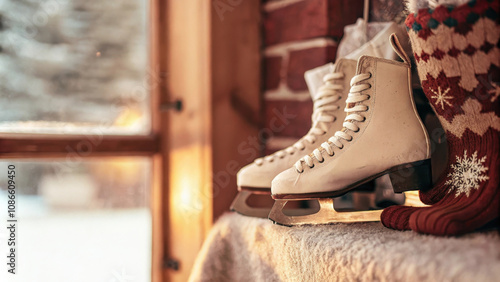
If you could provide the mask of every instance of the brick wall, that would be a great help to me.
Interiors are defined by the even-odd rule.
[[[263,65],[264,79],[264,100],[266,119],[265,127],[273,130],[266,143],[267,153],[283,148],[291,144],[306,133],[311,126],[312,102],[303,76],[305,71],[334,61],[339,41],[343,34],[344,26],[355,22],[363,13],[363,0],[264,0],[263,8],[264,30],[264,61]],[[272,123],[279,119],[282,123],[279,127]]]

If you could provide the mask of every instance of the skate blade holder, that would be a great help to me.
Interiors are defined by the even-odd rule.
[[[265,191],[254,189],[241,189],[238,194],[233,201],[230,207],[230,210],[238,213],[245,216],[255,217],[262,218],[268,218],[270,212],[273,205],[275,201],[272,199],[270,191]],[[298,201],[294,201],[298,203],[292,208],[285,209],[287,214],[299,215],[310,214],[315,212],[319,209],[313,207],[309,207],[310,201],[306,200],[302,200]],[[263,197],[268,198],[269,202],[266,208],[267,201],[263,201],[264,203],[258,206],[252,205],[248,202],[252,202],[252,196]],[[253,198],[256,200],[268,200],[264,198]]]
[[[246,216],[256,217],[263,218],[267,218],[271,209],[270,205],[268,208],[262,207],[255,207],[248,205],[248,201],[252,195],[258,195],[267,196],[271,199],[271,193],[264,191],[256,192],[258,191],[240,190],[230,206],[230,210]]]
[[[306,225],[313,225],[335,223],[371,222],[380,221],[380,216],[383,210],[355,211],[337,211],[334,207],[334,198],[322,198],[316,199],[321,207],[316,213],[305,215],[287,215],[282,211],[289,200],[275,200],[275,204],[269,214],[268,218],[276,224],[287,226]],[[419,200],[418,191],[408,191],[404,193],[406,198],[404,205],[407,206],[427,206]]]
[[[321,198],[312,198],[304,198],[299,200],[317,200],[320,208],[317,212],[305,215],[286,215],[283,211],[287,203],[299,199],[276,199],[268,218],[276,224],[287,226],[306,225],[313,225],[335,223],[370,222],[380,221],[380,216],[383,210],[355,211],[347,211],[341,212],[334,209],[334,198],[329,197]],[[391,180],[394,192],[399,193],[404,192],[405,196],[405,201],[404,206],[411,206],[420,207],[427,206],[420,201],[418,191],[414,191],[420,188],[423,190],[431,187],[431,174],[430,159],[426,160],[400,165],[363,180],[352,186],[357,187],[362,184],[382,176],[388,174]],[[351,189],[345,192],[355,190]]]

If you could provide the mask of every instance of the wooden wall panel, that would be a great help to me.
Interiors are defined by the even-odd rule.
[[[177,99],[183,100],[183,110],[179,112],[170,111],[162,114],[162,122],[165,126],[162,142],[165,154],[165,167],[164,172],[167,183],[164,187],[165,227],[165,261],[171,260],[179,263],[179,269],[164,268],[164,281],[187,281],[191,267],[209,229],[212,221],[211,179],[212,163],[211,145],[212,121],[211,117],[210,42],[210,16],[211,8],[210,1],[185,0],[181,1],[172,0],[166,1],[161,14],[166,26],[162,32],[166,38],[166,46],[160,50],[162,54],[162,65],[165,65],[166,80],[163,86],[162,104]]]
[[[160,39],[160,65],[165,67],[159,71],[166,74],[166,80],[161,84],[162,94],[161,103],[167,103],[176,99],[182,99],[183,111],[163,113],[161,117],[162,127],[166,128],[162,135],[161,146],[165,156],[164,177],[167,184],[164,188],[164,234],[166,259],[180,264],[178,270],[165,268],[164,281],[187,281],[191,268],[205,238],[217,217],[227,211],[236,193],[236,172],[242,166],[250,162],[259,153],[257,149],[251,160],[249,155],[238,152],[238,146],[251,137],[257,135],[261,123],[259,119],[260,107],[260,1],[224,1],[230,9],[222,10],[213,3],[221,1],[171,0],[162,3],[160,20],[166,29],[160,33],[166,40]]]
[[[214,181],[213,186],[213,214],[214,220],[228,210],[230,204],[237,192],[236,181],[236,173],[239,168],[253,161],[254,158],[260,154],[260,150],[249,144],[248,139],[257,137],[261,124],[261,71],[261,57],[260,53],[261,45],[260,19],[261,21],[260,1],[228,1],[228,3],[236,3],[233,8],[222,13],[214,8],[212,15],[211,43],[212,49],[211,53],[212,61],[211,67],[212,83],[212,113],[213,127],[212,140]],[[254,151],[253,155],[249,150]]]

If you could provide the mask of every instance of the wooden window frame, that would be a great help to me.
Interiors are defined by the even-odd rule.
[[[98,136],[76,135],[39,135],[19,134],[0,134],[0,159],[45,158],[66,158],[69,152],[82,151],[81,158],[92,158],[114,156],[147,156],[153,160],[151,200],[152,226],[152,281],[187,281],[196,257],[214,221],[227,210],[236,193],[236,174],[226,170],[230,162],[243,166],[249,161],[236,150],[249,136],[256,136],[262,122],[253,120],[248,115],[260,116],[262,112],[261,101],[261,65],[260,1],[231,1],[233,8],[222,13],[214,7],[214,1],[184,0],[149,0],[150,18],[150,68],[156,73],[167,73],[151,91],[152,130],[150,136],[127,136],[110,135]],[[178,196],[185,188],[191,188],[189,192],[204,196],[197,199],[200,209],[188,215],[179,210]],[[182,112],[160,112],[160,106],[180,98],[184,103]],[[214,188],[213,175],[219,172],[227,172],[230,177],[229,185]],[[193,178],[192,187],[183,187],[179,182],[181,173]],[[188,174],[195,170],[194,177]],[[190,148],[185,155],[185,147]]]
[[[167,74],[168,80],[163,86],[161,103],[181,99],[184,103],[182,112],[162,113],[161,119],[164,129],[161,141],[165,163],[163,173],[165,184],[169,191],[164,194],[164,249],[166,261],[178,262],[179,269],[164,268],[164,281],[187,281],[199,251],[215,220],[227,211],[237,192],[236,181],[236,170],[249,163],[248,156],[238,152],[238,148],[251,137],[257,137],[262,124],[261,87],[261,1],[234,1],[166,0],[160,2],[161,41],[160,64],[163,72]],[[213,179],[218,175],[225,175],[227,182],[222,184]],[[227,9],[221,9],[220,3],[225,4]]]
[[[152,88],[150,92],[151,98],[150,103],[152,127],[149,135],[83,135],[73,134],[69,135],[12,133],[0,133],[0,159],[60,159],[76,153],[78,157],[86,159],[105,157],[134,156],[142,156],[151,158],[153,165],[151,178],[152,180],[150,208],[152,216],[152,258],[151,281],[156,282],[162,281],[164,257],[163,246],[163,196],[162,189],[164,181],[162,176],[163,164],[163,159],[160,139],[162,130],[160,122],[160,114],[159,107],[160,91],[163,82],[160,80],[159,84]],[[160,69],[159,60],[160,40],[159,36],[160,24],[160,7],[161,0],[149,0],[149,29],[150,33],[149,40],[149,68],[158,74]]]

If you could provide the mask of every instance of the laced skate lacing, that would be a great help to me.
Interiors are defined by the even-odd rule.
[[[331,113],[340,109],[340,107],[335,103],[343,98],[337,92],[343,90],[343,84],[337,81],[344,78],[344,73],[335,72],[326,75],[322,78],[324,83],[318,90],[317,96],[314,100],[314,105],[312,117],[313,125],[307,134],[293,145],[285,149],[281,150],[263,158],[256,159],[255,162],[258,165],[262,165],[264,161],[271,162],[276,158],[283,158],[288,154],[294,154],[296,151],[305,149],[305,141],[313,144],[317,141],[317,136],[323,135],[327,133],[329,123],[334,122],[337,118]]]
[[[314,168],[313,157],[317,159],[321,164],[324,160],[322,152],[326,152],[329,156],[334,156],[333,145],[342,150],[344,146],[341,140],[351,141],[353,137],[348,132],[349,129],[353,132],[358,132],[360,128],[353,122],[363,122],[366,118],[357,113],[361,112],[365,112],[368,110],[368,106],[359,103],[369,99],[370,96],[366,94],[361,94],[362,91],[369,89],[371,85],[367,83],[359,83],[371,77],[371,73],[366,73],[364,74],[360,74],[353,77],[350,82],[351,88],[346,101],[347,106],[344,111],[348,114],[344,120],[343,127],[344,127],[342,131],[337,131],[333,136],[328,139],[328,141],[321,144],[321,148],[316,149],[312,152],[312,156],[308,155],[302,158],[294,164],[297,172],[302,173],[304,170],[304,164],[311,168]],[[355,104],[353,107],[349,107],[350,104]],[[325,150],[320,150],[322,148]]]

